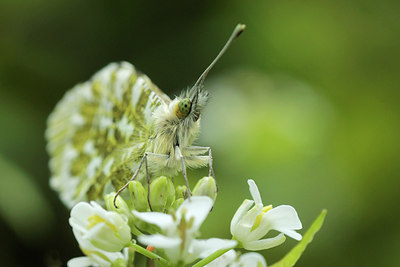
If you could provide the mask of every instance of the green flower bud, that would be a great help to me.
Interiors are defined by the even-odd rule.
[[[176,199],[172,204],[171,207],[172,209],[177,210],[182,203],[183,203],[184,199],[185,198],[180,198]]]
[[[176,199],[183,198],[185,199],[187,194],[187,187],[184,185],[177,185],[175,191],[175,195]]]
[[[111,267],[123,267],[127,266],[127,264],[126,260],[122,258],[118,258],[118,259],[114,261],[111,265]]]
[[[204,177],[198,181],[192,192],[193,196],[206,196],[210,197],[214,202],[217,196],[217,188],[215,180],[213,177]]]
[[[154,180],[150,185],[150,201],[151,207],[153,211],[158,211],[162,212],[169,208],[175,199],[175,189],[173,184],[170,178],[167,178],[166,176],[162,176]]]
[[[133,207],[136,210],[140,212],[144,212],[148,210],[149,208],[147,198],[147,194],[142,184],[138,181],[135,180],[130,182],[128,188],[131,194],[131,198]]]
[[[115,203],[118,208],[117,209],[114,205],[114,199],[116,194],[115,192],[105,195],[104,197],[106,208],[107,210],[112,211],[118,212],[118,213],[126,215],[129,218],[131,215],[130,209],[128,205],[122,197],[120,196],[117,197]]]
[[[115,204],[117,205],[117,209],[114,205],[114,200],[116,193],[114,192],[104,196],[106,206],[106,210],[118,212],[117,213],[125,215],[128,219],[128,224],[131,229],[131,232],[135,234],[136,235],[138,235],[143,234],[138,230],[137,230],[134,222],[134,218],[132,214],[131,209],[127,203],[125,201],[120,195],[116,198]]]

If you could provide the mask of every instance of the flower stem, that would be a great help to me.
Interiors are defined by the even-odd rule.
[[[221,256],[233,248],[229,248],[227,249],[221,249],[216,251],[207,257],[201,260],[194,265],[192,266],[195,267],[200,267],[204,266],[217,258]]]
[[[163,266],[169,266],[169,262],[160,256],[136,244],[133,244],[133,246],[136,250],[139,253],[149,258],[150,259],[154,260],[161,264]]]
[[[129,247],[128,262],[128,267],[134,267],[134,261],[135,253],[135,249],[134,247],[130,245]]]

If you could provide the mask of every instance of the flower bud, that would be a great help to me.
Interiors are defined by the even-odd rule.
[[[175,195],[176,199],[183,198],[185,199],[187,194],[187,187],[184,185],[178,185],[177,187],[176,185],[175,191]]]
[[[175,199],[175,189],[173,184],[170,178],[165,177],[167,176],[162,176],[154,180],[150,185],[150,201],[151,207],[153,211],[158,211],[163,212],[164,210],[169,208]]]
[[[183,203],[184,199],[185,198],[180,198],[176,199],[172,204],[171,207],[172,209],[177,210],[182,203]]]
[[[212,177],[204,177],[198,181],[192,192],[193,196],[206,196],[210,197],[213,201],[215,201],[217,194],[217,189],[215,179]]]
[[[121,196],[118,196],[115,201],[117,208],[114,205],[114,200],[116,193],[114,192],[112,193],[110,193],[104,196],[105,203],[107,210],[112,211],[118,212],[118,213],[126,215],[127,217],[131,216],[131,214],[130,210],[131,210],[128,205],[125,201]]]
[[[127,265],[127,264],[126,260],[122,258],[119,258],[112,263],[112,267],[126,267]]]
[[[109,194],[108,194],[104,197],[107,210],[117,212],[117,213],[125,215],[128,219],[128,224],[131,229],[131,232],[135,234],[135,235],[139,235],[142,233],[136,228],[133,215],[131,211],[131,209],[125,201],[120,195],[116,198],[115,203],[117,207],[116,208],[114,204],[114,200],[116,193],[114,192]]]
[[[128,188],[131,194],[131,197],[133,208],[138,211],[141,212],[147,211],[149,207],[148,205],[147,196],[146,192],[142,184],[138,181],[135,180],[130,182]]]

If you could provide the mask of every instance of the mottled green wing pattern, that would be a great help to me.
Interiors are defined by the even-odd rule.
[[[79,84],[66,93],[53,112],[49,117],[46,137],[48,142],[47,149],[50,155],[50,167],[52,174],[50,183],[53,188],[60,193],[62,201],[69,207],[80,201],[95,200],[101,200],[104,193],[120,188],[132,175],[147,146],[153,130],[153,112],[170,101],[169,97],[161,92],[150,80],[147,76],[137,73],[131,64],[124,62],[110,64],[98,72],[87,82]]]

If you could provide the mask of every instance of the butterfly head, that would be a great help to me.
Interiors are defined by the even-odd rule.
[[[176,112],[177,116],[180,118],[185,118],[190,113],[192,104],[190,99],[189,98],[185,98],[181,100],[180,100],[178,104],[178,108]]]
[[[192,104],[190,99],[188,98],[184,98],[175,103],[175,105],[174,112],[177,118],[178,117],[180,119],[184,119],[188,116],[191,111]]]
[[[178,98],[174,104],[174,113],[176,117],[182,120],[187,119],[194,121],[194,122],[198,120],[203,109],[207,103],[208,99],[208,92],[201,90],[197,88],[193,88],[188,91],[183,93],[181,97]]]

